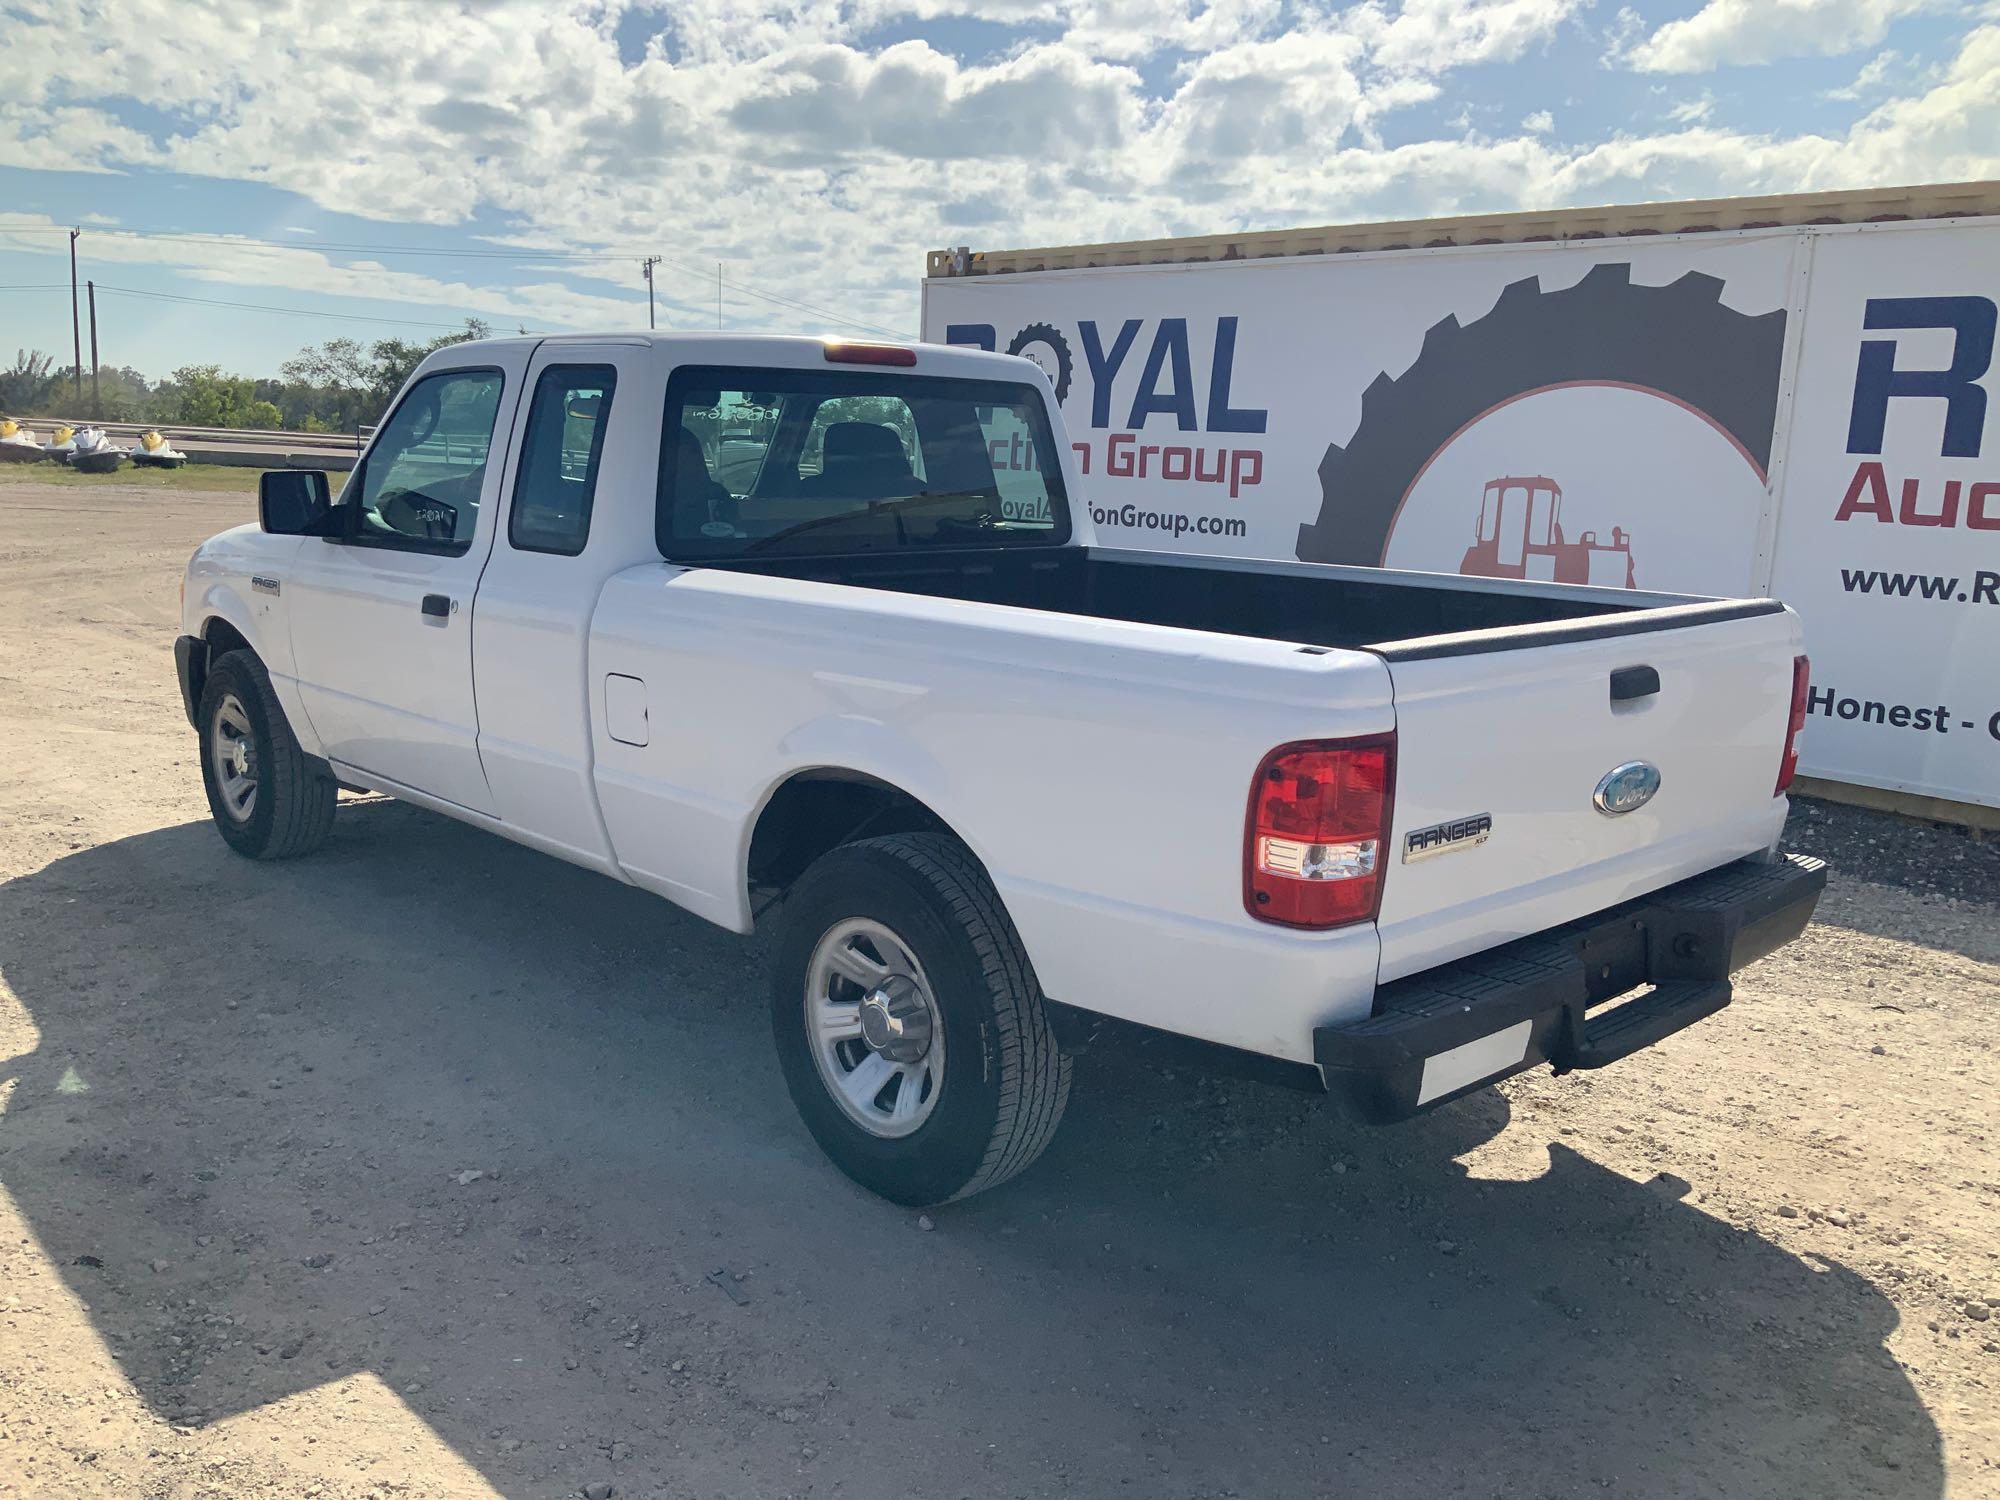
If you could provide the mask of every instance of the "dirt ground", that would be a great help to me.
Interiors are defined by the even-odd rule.
[[[1153,1048],[1119,1041],[1083,1059],[1068,1122],[1039,1166],[1001,1191],[923,1219],[861,1194],[821,1160],[791,1110],[768,1045],[760,951],[648,897],[421,812],[375,799],[346,804],[323,854],[279,867],[234,858],[210,829],[171,664],[177,575],[193,543],[250,515],[247,496],[62,490],[10,477],[0,496],[0,1495],[192,1497],[757,1497],[1674,1495],[1770,1497],[2000,1495],[2000,1089],[2000,841],[1801,803],[1791,842],[1835,863],[1820,921],[1800,943],[1747,973],[1730,1010],[1602,1074],[1527,1077],[1391,1130],[1347,1125],[1319,1099],[1194,1075]]]

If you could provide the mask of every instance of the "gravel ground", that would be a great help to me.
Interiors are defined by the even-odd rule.
[[[0,1494],[62,1497],[825,1496],[1822,1496],[2000,1496],[2000,1176],[1992,1022],[2000,995],[2000,843],[1870,813],[1801,803],[1792,842],[1835,866],[1819,924],[1745,977],[1729,1011],[1602,1074],[1525,1077],[1396,1129],[1349,1127],[1318,1099],[1188,1074],[1159,1050],[1120,1041],[1083,1059],[1070,1116],[1047,1158],[1007,1189],[921,1218],[862,1195],[821,1161],[792,1113],[768,1049],[759,950],[640,894],[399,804],[355,800],[314,860],[262,867],[232,857],[209,827],[170,665],[178,569],[198,538],[249,516],[247,497],[61,490],[15,479],[0,494],[0,1168]]]

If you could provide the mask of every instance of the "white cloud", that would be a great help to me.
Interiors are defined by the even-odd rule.
[[[1664,126],[1579,142],[1539,107],[1501,139],[1473,128],[1490,108],[1427,127],[1443,138],[1388,143],[1396,113],[1458,91],[1452,71],[1519,60],[1576,23],[1584,0],[1216,0],[671,0],[643,12],[662,30],[636,57],[619,55],[618,28],[633,0],[487,0],[474,6],[257,0],[6,0],[13,18],[0,51],[0,160],[74,170],[170,170],[277,185],[330,212],[435,225],[500,225],[502,243],[540,248],[658,249],[664,292],[706,307],[718,258],[731,282],[830,307],[877,327],[912,329],[922,251],[947,244],[1045,244],[1582,202],[1990,176],[2000,171],[2000,25],[1979,27],[1922,90],[1885,71],[1875,107],[1842,136],[1725,129],[1708,95],[1674,104]],[[195,245],[93,232],[108,259],[161,266],[222,285],[392,299],[442,320],[472,310],[508,327],[631,326],[639,307],[633,259],[513,272],[534,285],[488,286],[469,273],[373,267],[305,245]],[[1733,0],[1720,0],[1634,44],[1655,59],[1698,56]],[[1010,44],[973,61],[951,54],[939,16],[1019,24]],[[729,293],[731,326],[818,327],[819,319]],[[1880,14],[1900,0],[1843,0],[1821,11]],[[925,37],[885,46],[876,36],[889,23]],[[118,180],[107,177],[103,207],[118,212]]]
[[[1868,61],[1849,84],[1824,91],[1823,97],[1834,100],[1850,101],[1883,91],[1893,71],[1903,64],[1904,60],[1899,52],[1889,48]]]
[[[643,317],[643,299],[596,296],[557,282],[498,288],[392,269],[372,260],[352,259],[340,263],[313,249],[266,244],[227,235],[167,239],[102,228],[86,230],[82,249],[99,281],[111,282],[119,266],[172,269],[185,278],[231,288],[265,288],[408,304],[413,308],[430,310],[447,323],[455,313],[470,312],[506,327],[632,327]],[[63,228],[44,214],[0,213],[0,250],[44,251],[67,242],[54,232]]]
[[[751,65],[743,91],[726,110],[726,121],[750,137],[786,143],[823,161],[868,152],[921,160],[970,161],[993,157],[1051,160],[1116,152],[1138,126],[1137,79],[1125,68],[1097,63],[1061,46],[1037,48],[991,68],[966,68],[920,41],[910,41],[870,57],[842,44],[780,53]]]
[[[1372,62],[1389,69],[1434,72],[1469,64],[1513,61],[1533,46],[1546,42],[1561,24],[1588,6],[1591,0],[1405,0],[1393,15],[1380,0],[1370,0],[1348,18],[1352,28],[1371,43]]]
[[[1941,0],[1709,0],[1694,15],[1671,21],[1625,49],[1621,60],[1640,72],[1701,73],[1725,66],[1756,65],[1784,58],[1815,55],[1830,56],[1880,44],[1894,20],[1924,10],[1937,8]]]

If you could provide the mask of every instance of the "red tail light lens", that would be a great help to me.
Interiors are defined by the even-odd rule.
[[[1346,740],[1296,743],[1274,749],[1259,767],[1251,789],[1246,834],[1244,888],[1246,910],[1257,919],[1289,926],[1324,929],[1374,919],[1378,913],[1393,799],[1395,737],[1391,734]]]
[[[1802,655],[1794,658],[1792,688],[1789,719],[1774,796],[1783,795],[1792,783],[1796,773],[1798,762],[1797,736],[1805,725],[1809,700],[1809,659]]]
[[[828,341],[823,344],[824,358],[829,362],[914,367],[917,358],[915,350],[906,346],[850,341]]]

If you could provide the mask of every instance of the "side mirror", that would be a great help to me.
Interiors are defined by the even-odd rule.
[[[328,532],[332,509],[328,476],[324,471],[286,470],[262,473],[259,483],[259,523],[265,532],[280,535],[324,535]]]

